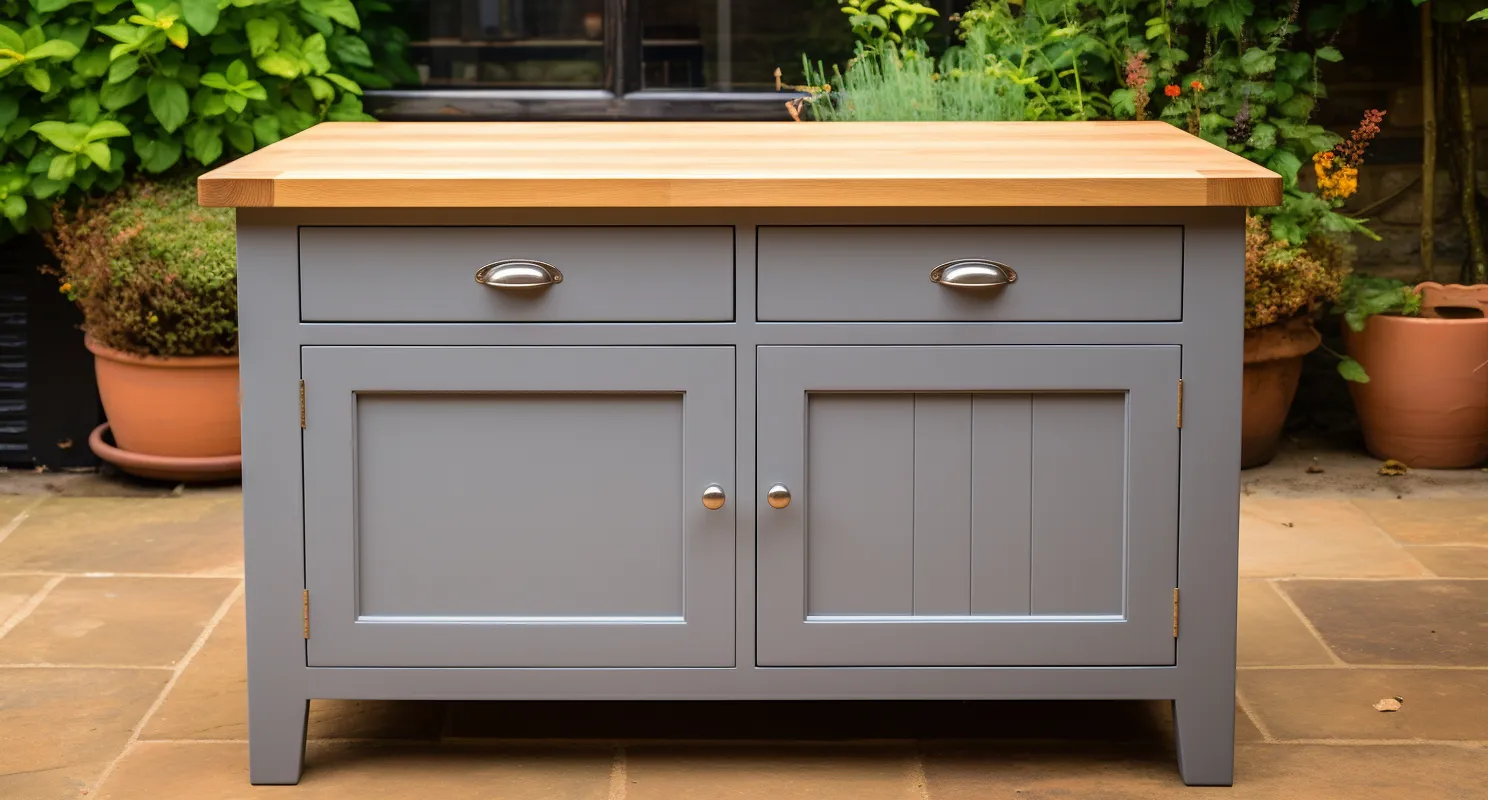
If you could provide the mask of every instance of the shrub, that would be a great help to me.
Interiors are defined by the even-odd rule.
[[[86,202],[71,215],[55,210],[55,227],[48,238],[60,266],[50,270],[60,278],[62,291],[82,309],[85,331],[101,344],[136,355],[159,356],[231,355],[237,352],[235,242],[235,222],[232,210],[198,207],[194,177],[160,182],[133,182],[103,199]]]
[[[389,86],[388,76],[408,77],[411,69],[403,58],[407,35],[384,24],[375,35],[360,36],[362,13],[389,10],[382,0],[145,0],[0,0],[0,239],[50,223],[50,206],[60,198],[71,202],[94,190],[114,190],[132,169],[157,174],[191,161],[204,166],[260,147],[325,120],[371,119],[362,112],[361,86]]]
[[[900,47],[870,47],[859,44],[857,55],[843,72],[835,69],[829,79],[822,64],[803,66],[813,94],[809,101],[812,118],[823,121],[884,121],[1023,120],[1026,100],[1022,88],[1006,77],[992,74],[982,67],[989,46],[985,37],[969,37],[963,46],[950,49],[939,61],[929,55],[924,41],[912,40]],[[795,115],[799,110],[798,103],[790,108]]]
[[[1256,216],[1247,216],[1246,226],[1245,276],[1246,298],[1245,328],[1251,329],[1286,320],[1311,311],[1322,303],[1334,299],[1340,288],[1340,270],[1332,267],[1319,255],[1274,238],[1268,225]]]

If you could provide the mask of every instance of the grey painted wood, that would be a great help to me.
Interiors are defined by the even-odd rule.
[[[971,534],[973,501],[972,430],[972,394],[918,394],[914,395],[913,486],[912,511],[914,595],[913,611],[917,615],[963,615],[971,613]]]
[[[914,401],[911,395],[822,395],[804,398],[808,417],[806,482],[813,500],[806,508],[809,533],[805,540],[806,604],[807,614],[910,614],[913,610]],[[805,486],[798,484],[794,488],[799,503]]]
[[[249,621],[250,771],[255,783],[293,783],[300,772],[305,698],[434,699],[548,699],[1067,698],[1172,699],[1176,703],[1180,763],[1187,783],[1224,784],[1232,779],[1234,629],[1243,222],[1239,209],[842,209],[725,210],[246,209],[238,213],[245,443],[245,522]],[[737,666],[726,668],[463,668],[307,667],[299,617],[303,578],[299,433],[295,392],[301,345],[735,345],[751,349],[761,345],[1091,345],[1181,345],[1188,400],[1181,440],[1183,463],[1178,563],[1185,618],[1174,665],[1128,667],[755,667],[756,590],[755,515],[759,513],[760,545],[767,548],[771,509],[742,489],[729,495],[737,517],[734,632]],[[732,323],[473,324],[297,323],[296,225],[566,225],[578,221],[588,225],[737,225],[735,285],[740,318]],[[1185,268],[1182,321],[1108,323],[755,323],[754,225],[816,225],[1183,225]],[[767,412],[756,398],[756,360],[742,352],[735,362],[735,472],[747,486],[755,465],[756,420],[764,437]]]
[[[500,348],[306,347],[303,354],[307,404],[305,439],[307,577],[312,598],[309,664],[320,666],[732,666],[733,506],[710,512],[700,504],[702,489],[716,482],[733,494],[732,348]]]
[[[972,404],[972,484],[971,491],[972,527],[970,548],[972,613],[987,615],[1025,615],[1030,613],[1032,482],[1032,395],[1016,393],[974,394]]]
[[[1178,347],[764,347],[759,349],[758,512],[758,660],[767,666],[1086,665],[1145,665],[1174,663],[1170,600],[1176,572],[1177,410]],[[1114,420],[1117,436],[1126,439],[1125,502],[1113,524],[1125,530],[1125,552],[1117,559],[1126,590],[1120,607],[1067,614],[1035,616],[894,616],[865,609],[837,617],[818,612],[811,601],[812,582],[825,568],[803,556],[821,518],[841,512],[842,497],[834,497],[825,515],[815,509],[818,476],[812,449],[821,440],[807,430],[807,408],[838,392],[1125,392],[1125,414]],[[881,529],[905,523],[887,511],[854,522],[859,540],[882,541],[897,535]],[[776,481],[805,487],[786,509],[774,510],[763,502],[764,489]],[[864,478],[856,497],[861,504],[892,488],[872,483],[869,466],[857,466]],[[880,433],[859,423],[850,434],[869,440]],[[898,444],[879,453],[887,459],[904,448]],[[1072,493],[1080,487],[1060,482],[1061,489]]]
[[[1126,547],[1126,488],[1129,472],[1156,469],[1158,464],[1127,461],[1127,397],[1118,393],[1038,394],[1033,397],[1031,606],[1032,614],[1122,614],[1124,602]],[[1176,470],[1164,477],[1176,486]],[[1170,437],[1170,447],[1176,447],[1176,433]],[[1141,498],[1137,502],[1151,502],[1154,498]]]
[[[359,619],[415,622],[430,618],[595,619],[628,618],[683,619],[686,539],[682,512],[698,498],[683,496],[691,481],[683,473],[683,394],[358,393],[355,403],[357,592]]]
[[[1150,227],[1053,226],[932,228],[893,226],[853,227],[761,227],[758,232],[759,319],[775,321],[945,321],[966,320],[1049,321],[1180,320],[1182,304],[1182,228],[1174,226]],[[1014,268],[1017,282],[1000,289],[954,289],[929,281],[929,272],[939,264],[963,258],[991,259]]]
[[[238,213],[237,236],[243,464],[244,542],[246,588],[248,705],[250,780],[260,784],[292,784],[298,782],[303,760],[309,689],[304,680],[305,650],[301,621],[303,582],[303,531],[298,393],[299,365],[297,333],[290,321],[297,319],[295,228],[265,223],[249,210]]]
[[[725,227],[304,227],[300,229],[301,319],[308,321],[477,321],[533,322],[637,320],[646,321],[720,321],[733,319],[733,230]],[[545,289],[499,290],[475,283],[474,274],[484,265],[509,258],[546,262],[562,271],[563,281]]]
[[[1185,298],[1188,335],[1184,349],[1185,411],[1182,441],[1184,467],[1179,521],[1184,534],[1178,560],[1182,615],[1177,657],[1185,669],[1177,682],[1175,709],[1179,763],[1185,782],[1194,785],[1229,785],[1233,779],[1234,716],[1239,496],[1236,489],[1240,444],[1242,370],[1234,366],[1242,360],[1243,314],[1243,212],[1231,209],[1217,209],[1191,217],[1185,236]]]

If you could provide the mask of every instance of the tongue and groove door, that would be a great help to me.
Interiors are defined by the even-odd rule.
[[[1010,666],[1161,665],[1175,663],[1172,627],[1177,548],[1179,347],[1174,346],[948,347],[762,347],[758,349],[757,663],[769,666]],[[785,487],[790,503],[777,509],[766,498],[773,487]]]

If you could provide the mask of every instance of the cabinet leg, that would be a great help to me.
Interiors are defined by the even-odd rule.
[[[250,780],[251,784],[290,785],[299,783],[303,764],[309,700],[291,697],[267,697],[250,692],[249,703],[249,736]]]
[[[1205,698],[1192,698],[1174,701],[1173,710],[1176,730],[1177,754],[1181,776],[1185,784],[1192,786],[1229,786],[1233,784],[1234,761],[1234,700],[1232,694],[1226,694],[1222,702]]]

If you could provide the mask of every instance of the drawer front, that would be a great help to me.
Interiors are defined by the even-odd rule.
[[[727,321],[733,319],[733,228],[718,227],[301,227],[299,236],[302,321],[324,322],[526,322]],[[503,261],[539,261],[561,272],[561,280],[545,287],[494,287],[476,282],[476,273],[485,265]]]
[[[758,317],[770,321],[1169,321],[1182,319],[1182,227],[1172,226],[974,226],[970,227],[761,227],[758,232]],[[931,271],[939,265],[966,259],[993,261],[1011,268],[1016,279],[1008,285],[955,288],[931,280]]]

